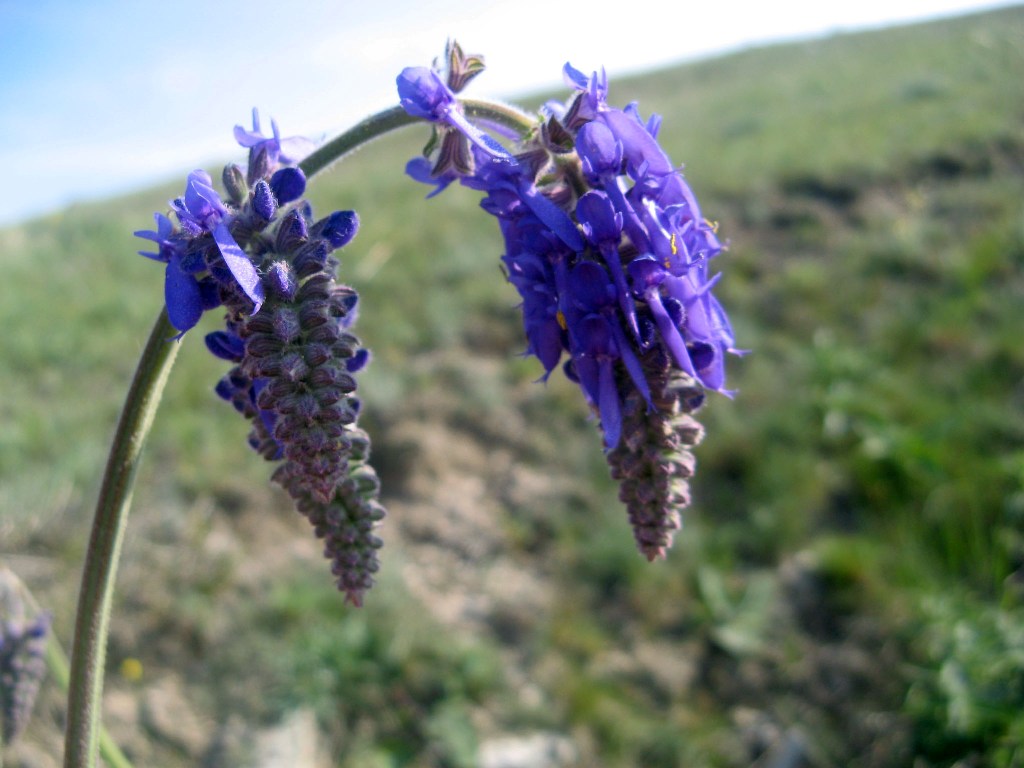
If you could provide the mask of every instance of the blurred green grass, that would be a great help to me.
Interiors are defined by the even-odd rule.
[[[637,556],[593,429],[571,384],[538,384],[539,367],[514,355],[523,348],[513,290],[499,278],[500,237],[470,190],[452,189],[432,200],[400,171],[424,140],[416,130],[377,142],[312,184],[316,210],[355,208],[363,221],[358,239],[342,253],[341,279],[356,285],[362,298],[358,331],[376,356],[359,384],[386,491],[401,499],[410,458],[392,435],[408,419],[447,421],[486,449],[510,446],[524,464],[571,482],[542,508],[513,510],[504,527],[521,566],[542,572],[555,604],[544,617],[513,617],[516,662],[541,690],[543,706],[522,704],[495,659],[510,648],[495,636],[462,637],[455,647],[390,576],[359,614],[339,607],[328,585],[290,574],[267,599],[226,609],[230,621],[258,630],[200,654],[215,699],[268,718],[302,701],[313,704],[349,765],[471,765],[475,712],[509,730],[531,727],[572,732],[592,765],[746,765],[757,756],[736,737],[744,708],[769,713],[775,725],[811,728],[816,765],[906,765],[1019,765],[1024,756],[1024,409],[1024,9],[1014,8],[968,18],[747,51],[631,80],[613,81],[609,100],[663,115],[662,141],[731,245],[720,261],[722,298],[750,355],[729,367],[737,399],[710,398],[692,509],[668,562],[651,566]],[[179,192],[178,183],[99,205],[84,205],[1,232],[0,343],[0,524],[4,551],[39,552],[76,565],[109,438],[138,352],[161,302],[162,270],[134,253],[141,244],[130,235]],[[137,515],[164,520],[210,499],[216,513],[283,503],[259,499],[267,468],[245,448],[246,426],[210,393],[223,368],[201,348],[200,335],[218,324],[211,316],[186,339],[153,434],[137,491]],[[856,693],[846,706],[816,700],[806,658],[846,643],[899,659],[875,690]],[[235,585],[208,574],[185,577],[164,609],[169,623],[207,625]],[[658,674],[612,662],[610,648],[640,652],[655,642],[708,665],[692,682],[667,689]],[[798,553],[812,555],[806,573],[824,594],[812,612],[832,628],[819,637],[795,620],[775,621],[779,601],[795,601],[789,569]],[[891,756],[871,756],[872,728],[851,726],[850,713],[884,712],[894,738]],[[238,680],[246,663],[271,670],[273,695],[263,699]],[[393,715],[379,722],[364,714],[384,708]]]

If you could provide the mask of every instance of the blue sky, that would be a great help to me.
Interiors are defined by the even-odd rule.
[[[7,183],[0,186],[0,226],[80,201],[129,191],[240,155],[230,132],[236,123],[248,124],[252,106],[277,119],[285,135],[324,137],[395,101],[394,76],[406,65],[429,63],[450,35],[487,58],[488,71],[471,86],[473,95],[505,97],[560,83],[561,66],[567,60],[585,71],[605,66],[612,78],[662,65],[759,44],[903,22],[1009,4],[980,0],[861,0],[855,3],[808,3],[804,0],[690,2],[686,0],[623,3],[632,17],[596,11],[597,3],[572,0],[518,0],[511,2],[452,0],[310,0],[297,2],[182,0],[169,4],[107,0],[73,3],[68,0],[0,0],[0,167],[7,169]]]

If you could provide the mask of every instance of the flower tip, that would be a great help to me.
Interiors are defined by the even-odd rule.
[[[664,547],[650,547],[642,549],[642,553],[647,561],[652,563],[656,560],[660,559],[664,560],[666,557],[666,551]]]

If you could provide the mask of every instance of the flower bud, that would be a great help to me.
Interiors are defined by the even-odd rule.
[[[278,227],[275,238],[275,250],[279,253],[286,254],[290,253],[307,240],[309,236],[307,223],[301,212],[296,208],[284,215]],[[299,265],[295,265],[297,270]]]
[[[300,169],[291,167],[285,167],[276,171],[270,179],[270,186],[279,205],[285,205],[301,197],[305,190],[306,184],[306,177]]]
[[[252,211],[264,222],[268,222],[273,218],[276,211],[278,203],[270,186],[265,180],[261,178],[255,184],[253,188],[252,203]]]
[[[323,270],[328,262],[329,252],[329,243],[325,240],[318,238],[314,241],[301,245],[293,259],[294,268],[300,277],[307,277]]]
[[[232,203],[239,208],[243,206],[248,197],[249,190],[245,180],[245,176],[241,168],[235,164],[230,164],[224,167],[222,175],[222,182]]]
[[[279,298],[289,301],[293,298],[298,288],[296,277],[290,265],[284,261],[276,261],[270,266],[265,277],[265,281],[270,292]]]

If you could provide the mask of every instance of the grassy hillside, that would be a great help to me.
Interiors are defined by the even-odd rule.
[[[566,757],[556,765],[637,766],[790,764],[812,766],[1019,766],[1024,757],[1024,187],[1024,7],[973,17],[748,51],[630,80],[613,80],[609,101],[663,114],[662,141],[731,245],[721,260],[721,297],[750,356],[730,362],[737,399],[709,398],[692,509],[669,559],[652,565],[639,557],[578,391],[558,376],[541,386],[536,361],[524,360],[515,294],[497,270],[501,239],[471,190],[452,189],[432,200],[400,171],[426,138],[417,130],[379,141],[313,184],[315,209],[356,208],[363,219],[360,235],[343,253],[341,275],[362,293],[359,333],[376,357],[359,382],[389,515],[381,580],[359,612],[343,607],[304,523],[267,481],[267,466],[245,447],[246,426],[210,390],[224,370],[192,331],[186,338],[141,470],[114,620],[107,723],[138,765],[241,765],[250,734],[298,709],[312,709],[337,766],[474,766],[480,746],[501,735],[546,734]],[[66,642],[89,517],[108,441],[137,356],[162,299],[161,267],[133,255],[140,245],[132,236],[180,190],[179,183],[0,230],[0,394],[0,559],[30,582]],[[14,766],[55,754],[62,696],[50,684]],[[196,722],[184,737],[152,714],[154,699],[172,702]]]

